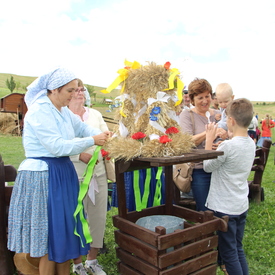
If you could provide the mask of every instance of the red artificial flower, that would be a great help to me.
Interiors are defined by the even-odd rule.
[[[164,64],[164,68],[167,70],[169,70],[171,65],[171,63],[169,62],[167,62]]]
[[[142,132],[138,132],[134,134],[131,136],[131,137],[136,140],[142,139],[143,138],[147,136]]]
[[[107,157],[109,153],[110,152],[108,152],[103,149],[101,149],[102,158],[103,157]]]
[[[175,127],[171,127],[167,129],[165,133],[168,134],[174,134],[179,132],[179,130]]]
[[[162,135],[164,136],[161,136],[159,140],[161,144],[162,143],[165,144],[165,143],[170,142],[173,140],[171,139],[166,135]]]

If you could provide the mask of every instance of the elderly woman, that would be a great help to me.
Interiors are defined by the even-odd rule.
[[[183,132],[187,132],[193,135],[193,140],[195,144],[197,149],[204,149],[206,136],[205,125],[210,122],[215,122],[215,115],[221,112],[219,110],[215,110],[210,108],[212,97],[212,88],[209,82],[204,79],[199,79],[197,78],[191,82],[188,87],[188,91],[191,102],[194,107],[190,110],[183,110],[179,116],[180,124],[181,128]],[[205,204],[209,189],[210,184],[211,174],[204,172],[202,162],[200,163],[196,163],[192,175],[193,179],[191,185],[194,198],[196,202],[196,209],[199,211],[205,211],[206,209]]]
[[[82,256],[74,260],[73,270],[75,274],[84,275],[89,274],[85,272],[88,271],[93,274],[105,275],[106,274],[98,263],[97,256],[99,249],[103,247],[103,240],[105,228],[107,208],[108,188],[105,166],[101,154],[99,156],[97,163],[94,168],[94,172],[89,187],[89,191],[84,200],[84,207],[87,214],[87,218],[89,225],[90,233],[93,238],[84,268],[82,261]],[[78,116],[80,120],[91,126],[99,129],[102,131],[108,131],[108,127],[100,112],[94,109],[84,106],[85,105],[90,106],[90,99],[89,94],[82,81],[78,78],[78,88],[75,92],[68,106],[71,111]],[[96,146],[92,146],[81,153],[81,154],[71,157],[79,178],[81,180],[89,161],[94,153]]]
[[[26,158],[19,167],[11,199],[9,216],[8,249],[17,253],[29,253],[31,257],[40,257],[39,270],[39,275],[70,274],[70,259],[76,258],[80,255],[86,255],[89,247],[85,240],[79,215],[74,218],[78,195],[79,187],[77,175],[69,156],[79,154],[92,145],[103,145],[110,132],[103,133],[99,130],[87,125],[74,115],[67,107],[78,87],[78,83],[74,74],[65,68],[57,68],[35,80],[28,88],[25,98],[28,110],[24,120],[23,142]],[[26,273],[21,268],[20,272]]]

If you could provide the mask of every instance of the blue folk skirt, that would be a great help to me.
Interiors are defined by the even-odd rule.
[[[68,157],[62,158],[38,158],[47,162],[49,166],[49,171],[19,171],[13,190],[9,212],[9,224],[8,247],[11,251],[28,253],[33,257],[40,257],[48,254],[49,260],[61,263],[76,258],[81,255],[87,255],[89,248],[89,244],[82,245],[79,237],[74,234],[75,226],[83,241],[84,239],[81,224],[78,217],[76,223],[73,216],[73,214],[76,208],[79,188],[78,178],[73,165]]]

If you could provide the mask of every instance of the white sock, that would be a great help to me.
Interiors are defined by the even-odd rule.
[[[86,264],[89,265],[93,265],[97,263],[97,259],[93,259],[95,260],[86,260]]]

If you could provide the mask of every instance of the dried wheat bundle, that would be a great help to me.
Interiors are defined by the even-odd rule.
[[[139,157],[141,154],[142,143],[140,141],[132,139],[131,138],[127,139],[119,137],[115,137],[110,139],[106,142],[106,143],[103,148],[108,152],[109,152],[108,156],[112,158],[118,159],[122,159],[126,161],[130,160],[136,157]]]
[[[136,62],[133,63],[127,62],[128,66],[123,69],[119,70],[120,74],[118,78],[121,82],[123,99],[123,104],[116,118],[119,120],[119,126],[116,127],[114,137],[109,140],[104,146],[105,150],[109,152],[110,157],[118,159],[130,160],[139,156],[146,157],[166,157],[180,155],[189,152],[194,145],[191,135],[181,132],[177,121],[176,112],[179,108],[178,106],[181,99],[176,96],[182,96],[183,84],[179,78],[178,69],[170,69],[170,63],[168,62],[164,65],[157,65],[153,62],[148,63],[148,65],[142,66]],[[107,90],[112,90],[108,87]]]

